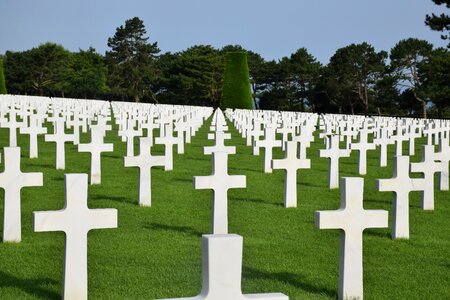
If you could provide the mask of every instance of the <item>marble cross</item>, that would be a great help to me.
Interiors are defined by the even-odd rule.
[[[56,122],[55,127],[54,134],[45,134],[45,142],[56,142],[56,168],[61,170],[65,169],[65,142],[73,142],[74,138],[73,134],[66,134],[65,131],[64,121],[61,119]]]
[[[142,129],[134,129],[134,127],[135,121],[131,119],[127,121],[127,129],[121,132],[122,134],[122,141],[126,141],[127,149],[127,156],[133,156],[134,154],[134,138],[142,135]]]
[[[102,128],[94,125],[91,128],[91,142],[86,144],[78,144],[78,152],[90,152],[91,156],[90,177],[90,184],[101,184],[101,152],[112,152],[114,144],[108,143],[104,143],[104,139],[103,132]]]
[[[151,168],[155,166],[165,166],[166,162],[165,163],[166,157],[164,156],[151,156],[151,147],[149,139],[146,137],[140,137],[140,154],[137,156],[128,157],[128,156],[124,158],[124,163],[125,167],[139,167],[139,205],[144,206],[151,206]]]
[[[439,175],[440,184],[439,185],[441,191],[448,191],[449,189],[449,167],[448,169],[450,158],[450,150],[449,137],[444,137],[442,136],[440,140],[439,147],[439,151],[435,153],[435,160],[439,161],[443,164],[447,166],[446,170],[444,172],[440,172]]]
[[[61,231],[65,232],[66,237],[65,246],[65,256],[63,286],[63,300],[86,300],[88,293],[87,254],[87,240],[88,232],[93,229],[112,228],[117,228],[117,209],[89,209],[87,205],[88,178],[87,174],[65,174],[65,191],[66,203],[64,209],[56,211],[41,211],[33,212],[34,221],[33,222],[35,232]]]
[[[363,207],[363,201],[364,179],[355,177],[343,177],[341,180],[341,205],[340,209],[333,211],[316,211],[315,216],[316,227],[320,229],[338,229],[341,231],[340,240],[339,281],[338,294],[339,299],[363,299],[363,270],[362,243],[363,231],[367,228],[386,228],[388,225],[388,212],[384,210],[365,210]]]
[[[293,207],[297,207],[297,169],[308,169],[312,166],[309,159],[301,159],[297,158],[297,148],[298,142],[294,141],[287,141],[285,146],[286,150],[285,157],[284,159],[278,159],[272,160],[272,169],[282,169],[286,170],[285,175],[284,202],[284,206],[287,208]]]
[[[359,153],[359,174],[361,175],[365,175],[367,171],[367,151],[370,150],[374,150],[377,146],[373,143],[369,143],[368,141],[369,129],[365,127],[359,130],[359,142],[357,143],[351,144],[351,149],[353,150],[357,150]]]
[[[17,147],[17,128],[21,128],[25,126],[23,122],[17,122],[17,116],[16,111],[14,107],[12,107],[9,111],[9,120],[1,123],[1,127],[10,129],[9,130],[9,147]]]
[[[162,137],[158,137],[155,139],[155,143],[158,144],[164,144],[165,150],[165,171],[168,171],[173,170],[173,145],[177,144],[177,146],[180,142],[180,137],[174,137],[173,135],[173,131],[172,124],[170,123],[165,126],[166,130],[165,131],[165,135]],[[180,149],[178,145],[178,150]],[[181,141],[182,144],[184,142],[182,141]]]
[[[319,157],[329,157],[329,164],[328,181],[330,189],[339,188],[339,159],[342,157],[350,157],[351,150],[347,149],[339,149],[340,138],[337,134],[330,137],[329,148],[327,149],[323,149],[319,150]]]
[[[390,179],[378,179],[376,182],[377,189],[382,192],[389,191],[394,192],[393,201],[393,209],[392,213],[393,217],[392,224],[392,238],[397,239],[409,239],[409,193],[412,191],[423,191],[425,187],[425,179],[421,178],[409,178],[410,168],[409,156],[397,156],[394,158],[393,171],[393,177]]]
[[[281,147],[282,145],[280,140],[276,140],[276,137],[275,128],[266,127],[265,130],[265,139],[263,140],[256,141],[255,146],[256,147],[261,147],[265,149],[264,162],[264,172],[267,173],[272,173],[271,163],[272,159],[272,152],[274,147]]]
[[[380,146],[380,167],[386,167],[387,165],[387,155],[388,145],[393,143],[389,137],[388,134],[388,130],[385,128],[381,128],[380,131],[380,136],[373,140],[375,144]]]
[[[6,147],[4,150],[4,172],[0,174],[0,187],[4,189],[4,210],[3,233],[3,242],[21,242],[21,189],[24,187],[43,186],[43,173],[23,173],[20,168],[20,161],[21,159],[19,147]]]
[[[29,134],[29,145],[30,149],[29,154],[29,158],[37,158],[38,156],[38,135],[41,134],[46,134],[47,132],[47,128],[43,127],[42,126],[40,119],[37,115],[32,114],[30,117],[30,125],[31,126],[27,127],[20,128],[20,133],[23,134]]]
[[[242,175],[228,175],[228,154],[225,152],[213,152],[213,173],[209,176],[194,176],[193,184],[195,189],[211,189],[214,191],[213,196],[213,203],[212,222],[213,226],[212,234],[228,234],[228,198],[227,194],[229,189],[234,188],[246,188],[246,177]]]
[[[448,164],[441,162],[436,162],[435,160],[434,145],[422,145],[422,161],[417,163],[411,163],[411,172],[420,172],[424,174],[425,184],[424,189],[421,194],[421,203],[422,209],[427,210],[434,210],[434,174],[437,172],[448,172]]]

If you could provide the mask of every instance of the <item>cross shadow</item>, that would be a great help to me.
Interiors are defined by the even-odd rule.
[[[123,197],[112,196],[100,195],[92,194],[94,195],[89,195],[89,200],[109,200],[121,203],[126,203],[130,204],[137,205],[138,201],[137,201]]]
[[[193,179],[191,178],[174,178],[173,180],[181,182],[187,182],[192,183],[193,181]]]
[[[123,157],[121,156],[109,154],[102,154],[101,157],[104,158],[102,157],[117,159],[122,159]]]
[[[193,236],[200,237],[205,233],[199,231],[193,228],[185,226],[168,225],[164,224],[154,223],[148,223],[144,225],[144,228],[152,230],[165,230],[188,234]]]
[[[246,168],[236,167],[229,167],[229,170],[244,171],[251,172],[260,173],[264,173],[263,169],[258,169],[258,170]]]
[[[297,182],[298,186],[302,187],[300,186],[305,186],[319,188],[323,189],[324,188],[328,188],[327,184],[323,185],[315,184],[307,182],[300,182],[302,183],[298,183]]]
[[[386,238],[390,240],[391,240],[391,233],[382,232],[378,231],[369,230],[365,230],[364,233],[365,234],[375,237]]]
[[[233,197],[229,197],[229,200],[232,201],[249,202],[253,202],[253,203],[269,205],[280,207],[284,207],[284,204],[282,203],[277,203],[269,202],[259,198],[253,199],[255,198],[245,198]]]
[[[243,277],[251,279],[273,280],[274,279],[281,282],[286,283],[296,288],[303,290],[307,292],[316,294],[321,295],[326,295],[331,298],[337,298],[337,291],[323,286],[315,285],[307,281],[303,275],[299,274],[295,274],[287,272],[277,272],[279,273],[266,272],[249,267],[245,266],[243,268]]]
[[[46,286],[59,284],[59,282],[48,278],[26,279],[19,278],[1,271],[0,272],[0,288],[9,288],[7,287],[17,288],[27,293],[32,296],[38,297],[44,299],[61,299],[61,295],[57,293],[44,288]]]

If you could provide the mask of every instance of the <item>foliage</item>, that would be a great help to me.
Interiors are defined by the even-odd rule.
[[[428,13],[426,16],[425,24],[435,31],[444,32],[440,37],[444,40],[448,40],[450,38],[449,34],[450,30],[450,16],[447,14],[443,13],[439,16],[432,13],[431,17]],[[441,5],[445,4],[446,8],[450,8],[450,0],[431,0],[437,5]],[[449,41],[448,47],[450,48],[450,43]]]
[[[381,77],[385,69],[385,60],[388,54],[384,51],[376,52],[372,46],[365,42],[360,44],[354,44],[338,49],[335,54],[331,57],[328,67],[328,80],[333,88],[330,94],[334,94],[333,101],[340,107],[350,106],[352,115],[358,107],[361,107],[366,115],[369,111],[369,106],[374,86]]]
[[[449,74],[450,66],[450,53],[448,49],[438,48],[431,52],[429,60],[421,64],[419,70],[419,75],[423,84],[424,93],[429,97],[437,112],[437,117],[441,118],[450,116],[450,72]]]
[[[399,41],[391,50],[390,54],[391,64],[391,69],[398,85],[403,89],[407,88],[410,89],[416,100],[422,104],[422,115],[425,119],[427,115],[426,101],[427,97],[423,90],[421,89],[422,81],[419,75],[418,69],[420,64],[427,61],[432,50],[432,45],[426,41],[413,38]]]
[[[223,68],[222,58],[220,52],[211,46],[204,46],[200,45],[191,47],[184,51],[173,54],[167,53],[162,55],[159,59],[158,66],[160,67],[162,76],[160,78],[159,83],[158,98],[164,103],[214,106],[218,106],[220,102]]]
[[[109,84],[113,92],[119,95],[123,98],[138,102],[145,99],[146,100],[154,99],[154,94],[152,90],[152,86],[157,76],[157,71],[155,67],[156,56],[160,51],[156,42],[151,44],[146,36],[146,30],[143,21],[136,17],[125,21],[125,25],[117,28],[114,36],[108,39],[108,46],[112,50],[106,52],[106,58],[109,70]]]
[[[225,67],[223,84],[221,106],[222,109],[229,108],[253,109],[253,100],[250,85],[250,78],[247,60],[247,54],[244,52],[227,52],[227,58]]]
[[[107,85],[107,68],[105,64],[103,56],[95,52],[94,48],[91,47],[85,51],[80,49],[80,51],[71,55],[66,74],[66,89],[73,97],[82,98],[97,98],[97,95],[108,92],[109,89]]]
[[[7,90],[6,87],[4,74],[3,67],[3,60],[4,59],[0,58],[0,94],[7,94]]]

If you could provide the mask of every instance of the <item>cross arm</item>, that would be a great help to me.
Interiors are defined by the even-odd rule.
[[[109,208],[106,208],[102,209],[96,209],[90,210],[90,214],[91,216],[89,219],[89,230],[92,229],[98,229],[117,228],[118,226],[118,214],[117,209]]]
[[[36,172],[32,173],[25,173],[24,175],[23,186],[28,186],[26,187],[35,186],[43,186],[43,173],[39,172]]]
[[[66,217],[65,212],[64,214],[65,209],[61,210],[55,211],[37,211],[33,212],[33,228],[34,232],[60,231],[65,231],[66,229],[60,224],[64,224]]]

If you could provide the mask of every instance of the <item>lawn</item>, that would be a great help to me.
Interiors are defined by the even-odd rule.
[[[117,125],[106,135],[106,142],[114,143],[114,152],[102,154],[102,185],[89,186],[89,208],[118,208],[118,229],[93,230],[89,233],[88,254],[89,299],[152,299],[194,296],[201,291],[201,235],[211,232],[212,191],[192,189],[192,176],[211,174],[211,156],[203,156],[203,146],[214,144],[205,138],[209,130],[210,118],[185,147],[185,155],[174,154],[174,170],[165,172],[161,166],[152,169],[152,207],[138,207],[138,168],[124,168],[123,158],[127,146],[117,137]],[[228,194],[229,220],[229,232],[242,235],[244,239],[242,285],[243,293],[281,292],[293,299],[336,299],[338,286],[339,233],[335,230],[317,230],[314,224],[314,211],[319,210],[334,210],[340,207],[340,190],[329,190],[327,181],[328,167],[327,159],[318,157],[318,150],[324,148],[323,142],[317,138],[308,151],[312,169],[298,171],[298,209],[283,208],[284,171],[276,170],[271,174],[263,174],[263,150],[260,156],[253,156],[252,151],[230,123],[231,139],[225,144],[237,146],[237,154],[229,156],[229,174],[247,175],[247,188],[230,190]],[[435,190],[435,211],[423,211],[420,207],[420,195],[417,191],[410,195],[410,240],[391,240],[390,235],[392,216],[390,211],[388,229],[366,229],[363,240],[364,274],[364,295],[366,299],[450,299],[450,208],[449,193]],[[39,159],[28,160],[28,136],[19,135],[19,144],[22,148],[22,171],[27,172],[44,172],[44,186],[22,189],[22,242],[18,244],[0,243],[0,299],[61,299],[64,253],[64,234],[60,232],[35,233],[32,229],[32,211],[61,210],[64,205],[64,173],[89,173],[90,153],[78,153],[74,145],[66,144],[66,171],[55,170],[55,143],[44,143],[43,135],[39,137]],[[394,145],[389,147],[389,166],[383,169],[378,166],[379,150],[368,152],[368,173],[365,177],[364,208],[392,210],[392,193],[375,191],[375,178],[390,178]],[[350,158],[342,158],[340,162],[340,176],[358,176],[357,151],[353,151]],[[0,129],[0,147],[7,146],[8,130]],[[416,144],[416,154],[410,161],[419,161],[422,140]],[[163,155],[164,146],[157,145],[152,149],[154,155]],[[282,158],[283,154],[280,149],[275,149],[273,158]],[[90,136],[83,133],[80,142],[89,142]],[[0,203],[0,215],[3,216],[3,202]]]

